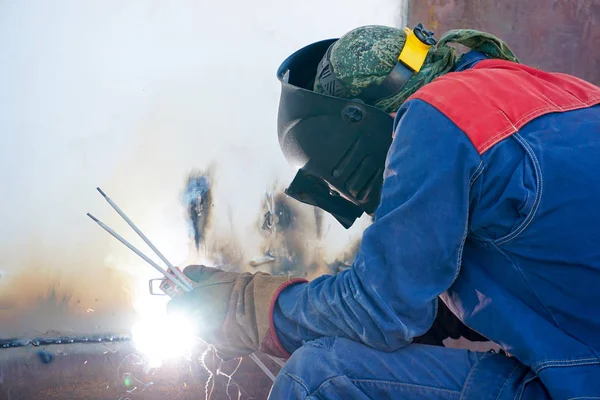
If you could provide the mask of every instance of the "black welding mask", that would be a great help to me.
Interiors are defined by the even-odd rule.
[[[392,140],[393,118],[387,113],[373,106],[377,101],[395,95],[402,87],[421,67],[430,46],[435,43],[431,32],[426,32],[420,24],[414,30],[406,29],[407,39],[397,64],[381,84],[367,87],[357,96],[348,98],[348,91],[336,77],[329,63],[329,54],[337,38],[318,42],[298,50],[282,63],[277,74],[282,86],[278,117],[278,136],[280,146],[288,162],[300,169],[287,190],[286,194],[304,203],[318,207],[332,214],[344,227],[349,228],[363,213],[372,214],[379,206],[385,160]],[[312,90],[315,79],[319,79],[327,94],[316,93]]]

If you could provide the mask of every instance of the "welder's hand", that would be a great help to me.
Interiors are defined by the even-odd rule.
[[[168,279],[163,279],[159,287],[165,294],[172,298],[173,298],[185,292],[183,289]],[[183,276],[192,287],[194,287],[196,283],[184,275]],[[170,269],[166,271],[170,276],[177,277]],[[182,272],[179,267],[175,267],[177,271]]]
[[[291,284],[306,281],[301,279],[290,279],[286,277],[278,277],[259,272],[254,274],[228,272],[200,265],[185,267],[183,273],[195,283],[195,287],[192,291],[175,296],[168,306],[169,313],[185,313],[195,320],[200,331],[200,337],[206,342],[215,346],[218,351],[225,355],[234,357],[246,355],[258,350],[284,359],[289,356],[277,338],[272,320],[273,306],[278,295],[283,289]]]

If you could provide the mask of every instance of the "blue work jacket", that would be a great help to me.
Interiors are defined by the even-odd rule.
[[[493,341],[528,367],[543,383],[553,398],[561,399],[600,397],[600,105],[600,88],[567,75],[549,73],[515,63],[489,59],[473,51],[462,59],[456,70],[423,87],[401,106],[394,124],[395,136],[387,157],[381,200],[373,223],[363,234],[360,250],[351,268],[334,276],[323,276],[311,282],[292,285],[280,294],[273,315],[278,336],[290,353],[307,341],[324,336],[342,336],[384,351],[395,351],[429,329],[436,315],[439,297],[463,323]]]

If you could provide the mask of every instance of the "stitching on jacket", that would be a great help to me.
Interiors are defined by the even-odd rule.
[[[555,326],[560,328],[560,325],[541,298],[530,282],[518,263],[514,260],[499,247],[493,242],[491,242],[491,246],[492,246],[503,256],[507,259],[510,263],[518,272],[521,276],[522,279],[526,284],[531,292],[532,293],[551,319]]]
[[[596,104],[600,100],[600,96],[596,97],[593,97],[589,102],[585,103],[578,99],[578,103],[571,103],[563,106],[562,111],[569,111],[589,107]],[[547,106],[540,107],[529,112],[517,120],[514,125],[518,126],[523,122],[528,119],[533,115],[543,110],[556,111],[553,107],[546,105]]]
[[[491,147],[495,144],[500,141],[499,138],[505,135],[513,132],[511,128],[517,129],[516,127],[520,125],[524,120],[530,119],[532,120],[546,113],[556,111],[554,107],[547,105],[543,106],[530,111],[514,123],[509,120],[504,113],[500,109],[499,112],[507,119],[511,126],[497,133],[492,136],[485,142],[480,145],[478,150],[482,153]]]
[[[513,370],[507,378],[504,383],[497,395],[496,400],[499,400],[501,395],[508,383],[509,383],[510,379],[517,370],[518,369],[522,366],[518,364]]]
[[[516,133],[514,137],[524,148],[531,159],[534,166],[537,187],[534,205],[526,218],[517,229],[505,236],[496,240],[495,242],[498,246],[504,244],[512,240],[522,233],[531,223],[533,220],[541,202],[541,198],[543,194],[543,176],[540,164],[532,149],[525,139],[520,134]]]
[[[409,383],[381,380],[359,379],[355,379],[347,378],[353,382],[368,383],[385,384],[395,386],[408,387],[429,390],[444,393],[460,395],[460,392],[448,389],[440,388],[429,386]]]
[[[465,395],[469,389],[472,383],[472,382],[471,378],[475,371],[479,368],[480,362],[481,360],[487,356],[488,355],[485,356],[477,359],[475,363],[469,372],[465,380],[465,383],[460,393],[460,395],[459,400],[463,400]]]
[[[492,146],[489,146],[495,144],[500,140],[497,140],[498,138],[508,134],[514,133],[515,132],[511,129],[515,126],[514,125],[509,119],[510,126],[496,133],[486,140],[484,143],[480,144],[478,149],[482,154],[481,148],[487,149]],[[498,111],[502,113],[502,112],[503,111],[499,110]]]
[[[518,391],[517,393],[516,400],[522,400],[523,395],[525,389],[527,385],[537,378],[537,375],[533,374],[532,374],[531,370],[530,372],[525,378],[525,382],[520,386]]]
[[[545,95],[540,91],[538,94],[545,98],[548,102],[555,106],[555,107],[561,111],[564,111],[564,109],[562,108]],[[580,105],[584,103],[583,102],[579,100]]]
[[[562,108],[556,105],[545,96],[543,96],[551,102],[554,106],[546,105],[530,111],[513,123],[509,120],[513,128],[519,127],[519,125],[527,120],[532,120],[538,117],[551,112],[563,112],[590,107],[596,105],[600,102],[600,96],[593,97],[587,102],[583,102],[574,96],[573,97],[579,102],[575,103],[571,103],[564,106]],[[481,154],[483,153],[505,138],[506,136],[510,135],[510,128],[507,128],[495,134],[479,146],[477,149]],[[504,117],[508,119],[504,113]]]
[[[500,109],[499,110],[500,114],[505,118],[512,127],[514,130],[514,132],[518,132],[518,128],[512,123],[508,117],[505,112]]]
[[[593,357],[586,357],[588,358],[583,358],[572,360],[554,360],[542,361],[536,364],[536,367],[545,365],[546,364],[568,364],[574,362],[576,362],[598,361],[598,363],[600,363],[600,359]]]
[[[480,161],[480,163],[477,168],[472,175],[469,182],[469,189],[471,189],[471,188],[475,181],[476,181],[483,171],[485,167],[483,164],[483,161]]]
[[[583,101],[583,100],[576,96],[572,93],[567,90],[564,91],[564,92],[571,97],[577,101],[579,101],[579,103],[583,105],[587,105],[587,103]],[[589,99],[590,102],[593,102],[595,99],[600,98],[599,96],[594,96]]]
[[[467,190],[466,214],[465,221],[465,225],[461,244],[458,250],[457,265],[456,264],[455,275],[452,282],[454,282],[457,278],[460,272],[462,260],[463,251],[464,247],[469,231],[469,220],[470,216],[469,209],[469,204],[470,194],[472,186],[482,173],[485,167],[482,159],[478,166],[471,176],[469,182]]]
[[[328,379],[321,383],[311,394],[311,396],[317,394],[321,389],[324,385],[328,384],[333,381],[340,378],[345,378],[353,382],[360,383],[364,383],[383,384],[393,386],[410,388],[423,389],[441,393],[454,394],[459,396],[460,392],[452,390],[441,388],[416,384],[401,382],[383,380],[359,379],[353,379],[345,375],[339,375]]]
[[[572,398],[567,399],[569,400],[591,400],[600,399],[600,397],[576,397]]]
[[[285,376],[289,377],[291,380],[295,382],[302,387],[305,391],[308,396],[310,394],[310,390],[309,389],[305,384],[303,380],[295,375],[294,375],[290,373],[285,373]]]
[[[596,365],[600,364],[600,359],[596,358],[580,358],[582,359],[570,360],[553,360],[541,362],[537,363],[533,368],[533,371],[537,374],[544,369],[548,368],[557,367],[567,367],[589,365]]]

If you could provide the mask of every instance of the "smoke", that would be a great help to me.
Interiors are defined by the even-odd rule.
[[[344,0],[282,3],[269,0],[246,2],[95,0],[83,2],[66,0],[0,2],[0,131],[3,135],[0,158],[0,338],[50,330],[73,332],[115,331],[129,325],[134,312],[164,305],[164,299],[148,299],[146,278],[156,277],[154,271],[84,216],[90,211],[149,255],[149,250],[93,189],[100,185],[174,264],[210,261],[240,269],[250,268],[247,261],[278,245],[261,234],[256,222],[264,203],[264,194],[276,185],[279,191],[295,175],[281,155],[276,138],[276,116],[279,88],[274,72],[282,60],[294,50],[313,41],[339,36],[358,25],[373,24],[398,25],[403,6],[396,0],[379,0],[368,3]],[[297,231],[287,230],[281,239],[286,252],[281,272],[318,274],[356,239],[368,221],[364,220],[348,232],[327,215],[316,218],[312,208],[282,200],[281,205],[302,222]],[[211,213],[201,240],[190,234],[189,207],[181,199],[191,173],[211,169]]]

